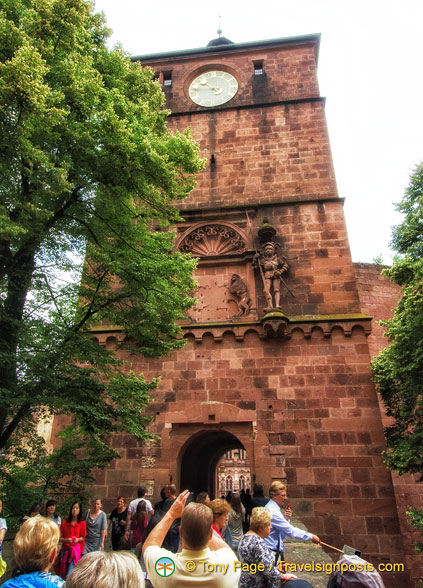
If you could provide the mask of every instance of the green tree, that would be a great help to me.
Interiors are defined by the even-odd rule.
[[[167,229],[180,218],[173,203],[189,194],[202,162],[188,132],[172,134],[167,128],[163,94],[152,71],[132,62],[119,47],[109,50],[105,44],[109,33],[102,15],[93,13],[93,3],[83,0],[3,0],[0,9],[0,451],[16,462],[29,463],[38,453],[22,453],[29,442],[37,445],[36,422],[57,413],[71,416],[74,437],[92,456],[97,455],[100,465],[112,455],[105,442],[112,432],[126,430],[141,439],[146,438],[144,408],[157,381],[147,383],[142,375],[128,374],[124,365],[93,340],[90,329],[97,324],[118,325],[128,334],[129,350],[148,356],[164,354],[182,345],[175,322],[193,304],[193,260],[172,250],[174,234]]]
[[[383,260],[383,256],[381,253],[379,254],[373,258],[372,263],[379,265],[383,265],[384,261]]]
[[[415,169],[402,200],[396,208],[405,215],[403,222],[394,228],[392,244],[399,254],[391,268],[387,269],[382,272],[402,288],[402,296],[394,312],[393,318],[385,322],[389,344],[377,357],[372,364],[374,379],[385,405],[387,414],[393,421],[385,430],[387,441],[386,461],[389,467],[400,474],[409,473],[420,474],[420,481],[423,481],[423,163]],[[411,522],[418,523],[423,531],[423,513],[419,516],[415,512]]]

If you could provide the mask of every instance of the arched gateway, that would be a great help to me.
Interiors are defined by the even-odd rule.
[[[180,465],[180,485],[183,489],[187,488],[196,494],[201,491],[207,491],[210,497],[216,497],[216,466],[221,457],[228,451],[232,449],[245,449],[244,446],[238,438],[227,430],[204,430],[192,436],[181,450],[182,454]]]

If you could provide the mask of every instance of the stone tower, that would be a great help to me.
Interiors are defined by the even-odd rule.
[[[247,451],[253,480],[268,488],[273,479],[287,479],[290,502],[308,528],[332,545],[358,546],[371,562],[403,562],[404,557],[393,484],[380,455],[384,445],[381,412],[371,379],[369,339],[373,320],[363,310],[355,268],[351,258],[343,213],[343,200],[338,197],[325,120],[324,98],[320,97],[316,73],[319,35],[308,36],[238,44],[219,38],[205,48],[133,58],[152,68],[166,93],[170,129],[191,128],[207,164],[193,192],[180,206],[184,222],[178,225],[175,247],[198,257],[198,301],[183,324],[186,347],[163,359],[128,358],[134,370],[143,372],[148,380],[160,374],[161,382],[149,409],[153,418],[150,431],[159,436],[144,447],[129,436],[118,435],[111,441],[123,459],[97,477],[98,488],[109,507],[118,495],[132,496],[141,482],[157,500],[160,488],[171,481],[180,488],[213,493],[216,464],[226,451],[238,448]],[[125,335],[115,328],[97,329],[98,340],[112,349]],[[401,577],[392,573],[385,576],[386,586],[401,586]]]

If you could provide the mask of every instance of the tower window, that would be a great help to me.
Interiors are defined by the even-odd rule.
[[[163,72],[163,85],[166,86],[171,86],[172,84],[172,72],[170,71],[166,71],[168,72]]]
[[[233,481],[231,476],[230,475],[226,477],[226,490],[228,491],[232,491],[233,487]]]
[[[264,72],[263,65],[263,61],[261,60],[259,61],[255,61],[253,62],[254,68],[254,75],[262,75]]]
[[[243,475],[242,474],[239,478],[239,489],[245,490],[245,479]]]

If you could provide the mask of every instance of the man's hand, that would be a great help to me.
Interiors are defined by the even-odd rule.
[[[289,573],[287,574],[282,575],[282,581],[285,582],[289,580],[293,580],[298,578],[299,577],[293,574]]]
[[[284,516],[289,522],[292,516],[292,511],[290,506],[288,505],[285,511]]]
[[[143,545],[143,555],[149,546],[161,546],[168,531],[174,520],[181,517],[187,500],[190,494],[189,490],[184,490],[175,500],[169,509],[158,524],[153,529],[147,538]]]
[[[321,542],[319,537],[315,535],[313,535],[312,538],[312,542],[316,544],[320,544],[320,542]]]
[[[187,500],[189,496],[190,492],[189,490],[185,490],[178,496],[169,509],[168,513],[172,518],[174,520],[181,517]]]

